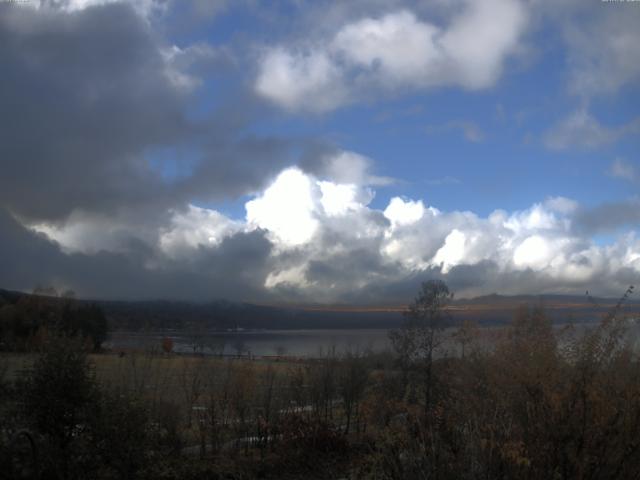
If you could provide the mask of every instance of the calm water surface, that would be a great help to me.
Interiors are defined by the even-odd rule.
[[[329,329],[325,330],[266,330],[256,331],[187,333],[181,332],[113,332],[104,346],[115,351],[122,349],[160,349],[163,337],[170,337],[174,343],[174,351],[180,353],[189,353],[200,352],[213,355],[246,355],[261,356],[280,355],[310,357],[320,356],[334,349],[337,354],[343,354],[347,352],[382,352],[391,349],[387,329]],[[504,327],[483,327],[478,330],[476,345],[482,348],[490,348],[505,332]],[[454,327],[443,331],[443,343],[438,356],[460,354],[458,343],[453,340]],[[562,324],[556,328],[560,344],[594,326],[582,324],[567,332]],[[634,322],[628,332],[627,339],[638,352],[640,344],[640,327]]]
[[[196,351],[211,354],[235,355],[239,352],[258,356],[269,355],[316,356],[323,354],[335,348],[336,353],[344,353],[348,351],[362,351],[369,350],[375,352],[384,351],[390,347],[386,329],[371,329],[343,330],[275,330],[207,333],[198,335],[192,335],[180,333],[151,333],[113,332],[104,346],[113,350],[133,348],[147,348],[160,347],[162,340],[165,336],[172,338],[174,345],[174,351],[181,353],[193,352],[195,347]]]

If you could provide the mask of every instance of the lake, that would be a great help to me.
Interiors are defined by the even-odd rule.
[[[342,354],[348,351],[366,351],[380,352],[390,348],[386,329],[329,329],[325,330],[271,330],[228,332],[209,332],[197,334],[186,334],[182,332],[113,332],[103,346],[113,350],[124,349],[159,348],[164,337],[169,337],[173,340],[175,353],[191,353],[195,350],[208,354],[237,355],[240,350],[244,355],[266,356],[279,355],[314,357],[335,348],[336,353]]]
[[[178,353],[190,353],[199,352],[211,355],[239,355],[267,356],[278,355],[304,357],[317,357],[333,349],[338,354],[369,351],[377,353],[383,352],[391,349],[387,329],[294,329],[290,330],[256,330],[221,332],[112,332],[103,347],[114,351],[136,349],[160,349],[163,337],[170,337],[173,342],[173,350]],[[475,345],[484,348],[490,348],[505,331],[504,327],[481,327],[478,331],[478,341]],[[438,355],[458,355],[459,345],[451,339],[456,328],[447,328],[443,334],[445,339]],[[596,324],[592,324],[576,324],[571,333],[560,333],[565,330],[563,325],[556,325],[560,343],[575,335],[579,335]],[[637,322],[632,321],[628,333],[627,340],[638,350],[640,335],[640,327]]]

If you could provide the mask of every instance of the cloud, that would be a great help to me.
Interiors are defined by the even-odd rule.
[[[444,211],[430,204],[427,198],[373,198],[403,184],[364,155],[313,139],[281,138],[256,134],[256,117],[273,112],[246,92],[247,87],[289,112],[325,113],[353,102],[443,87],[474,91],[494,87],[517,52],[529,23],[529,3],[506,0],[463,1],[403,7],[400,2],[351,2],[330,7],[333,13],[304,29],[309,40],[274,43],[258,52],[257,72],[250,86],[242,82],[217,82],[217,74],[231,72],[235,81],[246,65],[230,47],[200,43],[176,45],[162,37],[161,16],[174,11],[175,2],[72,1],[35,9],[0,3],[0,123],[5,139],[0,145],[0,286],[27,290],[40,283],[73,289],[85,297],[207,299],[395,302],[410,299],[419,281],[429,278],[444,278],[459,295],[589,290],[606,294],[617,293],[640,278],[639,208],[636,198],[589,208],[565,197],[547,198],[521,211],[494,211],[486,217],[470,211]],[[553,128],[544,139],[552,148],[597,147],[638,132],[638,120],[619,126],[603,125],[590,114],[585,100],[581,108]],[[634,69],[616,61],[611,66],[617,79],[611,86],[591,80],[579,89],[584,97],[634,84]],[[433,130],[461,132],[470,141],[481,141],[484,133],[472,122],[454,121]],[[245,201],[245,218],[232,218],[210,206],[221,200]],[[617,161],[610,174],[630,180],[638,175],[632,164]],[[601,72],[603,67],[576,60],[572,71]],[[596,244],[590,237],[598,232],[618,235],[607,245]],[[448,177],[427,184],[459,183]]]
[[[347,101],[347,93],[342,81],[342,73],[325,52],[312,50],[290,51],[280,47],[275,47],[266,51],[262,57],[260,65],[260,73],[255,83],[255,89],[258,94],[270,100],[289,111],[306,110],[316,113],[333,110]]]
[[[165,0],[42,0],[38,1],[14,2],[22,7],[33,8],[41,10],[49,10],[67,13],[75,13],[90,8],[120,3],[129,6],[133,9],[143,18],[149,19],[156,14],[160,14],[166,11],[169,1]]]
[[[525,210],[509,212],[498,210],[483,218],[472,212],[442,211],[419,200],[393,197],[384,209],[371,208],[366,186],[338,183],[292,167],[283,170],[268,187],[246,203],[246,219],[234,220],[217,211],[193,206],[173,212],[169,222],[148,230],[149,236],[118,250],[93,235],[77,235],[77,224],[55,232],[39,229],[61,245],[50,244],[43,236],[38,237],[62,264],[70,258],[116,258],[137,282],[151,282],[144,285],[130,284],[131,290],[148,296],[151,290],[163,295],[170,287],[154,283],[155,276],[181,278],[183,282],[206,281],[212,290],[205,295],[201,286],[187,294],[181,285],[171,293],[192,298],[201,294],[208,298],[236,287],[235,298],[317,302],[360,301],[390,302],[407,301],[420,278],[443,278],[462,296],[495,292],[514,293],[574,292],[586,289],[603,294],[616,294],[630,281],[640,280],[640,241],[633,230],[607,245],[599,245],[590,240],[593,233],[614,231],[622,225],[639,225],[637,201],[588,209],[565,197],[552,197]],[[76,290],[78,278],[60,273],[60,282]],[[221,270],[232,277],[222,286]],[[103,249],[90,248],[90,242],[99,242]],[[233,270],[234,261],[239,263],[238,271]]]
[[[96,225],[111,217],[130,225],[167,222],[169,210],[185,209],[190,202],[206,202],[245,195],[259,189],[289,162],[292,141],[244,133],[256,114],[243,95],[231,94],[210,113],[193,114],[193,99],[203,81],[235,67],[234,59],[226,48],[199,42],[178,47],[164,41],[157,32],[128,2],[74,2],[49,8],[21,8],[18,4],[0,3],[0,61],[6,74],[0,75],[0,126],[4,134],[0,149],[0,204],[29,224],[64,224],[72,215],[86,219],[94,215]],[[167,174],[160,158],[165,151],[171,152],[171,170],[181,175]]]
[[[425,209],[424,204],[420,201],[404,200],[398,197],[393,197],[382,214],[390,221],[392,226],[396,226],[409,225],[415,223],[421,219],[425,213]]]
[[[193,250],[218,246],[227,238],[243,230],[241,225],[216,211],[189,205],[185,212],[174,211],[169,226],[162,229],[158,241],[159,247],[163,253],[174,259],[180,258],[188,260]]]
[[[565,197],[559,196],[554,197],[549,197],[545,200],[544,205],[547,208],[552,212],[556,212],[567,215],[575,212],[579,208],[579,204],[574,200]]]
[[[573,147],[590,148],[597,148],[617,141],[627,135],[631,135],[640,133],[640,118],[637,118],[624,125],[615,126],[611,127],[603,125],[587,111],[584,107],[577,110],[548,130],[544,136],[543,141],[548,148],[555,149],[565,149]]]
[[[56,10],[37,10],[0,5],[0,62],[9,74],[0,76],[0,101],[3,105],[0,122],[6,140],[0,146],[4,174],[0,178],[0,202],[14,212],[35,219],[61,219],[79,205],[89,210],[112,211],[120,205],[135,206],[159,201],[167,195],[167,189],[159,175],[149,167],[144,158],[145,151],[149,146],[171,143],[187,136],[192,128],[184,113],[185,99],[167,75],[167,65],[153,36],[146,25],[129,6],[115,3],[110,5],[85,9],[72,14]]]
[[[150,215],[142,219],[137,211],[112,215],[103,215],[89,214],[80,210],[75,210],[62,222],[31,222],[23,220],[23,224],[57,242],[65,253],[81,252],[89,255],[98,253],[102,251],[118,252],[122,253],[136,251],[140,245],[154,244],[160,223],[166,215]]]
[[[451,121],[441,125],[429,125],[425,128],[425,132],[430,135],[434,134],[447,133],[453,131],[460,131],[466,140],[476,143],[483,141],[485,136],[483,132],[475,123],[468,121]]]
[[[316,41],[289,47],[281,45],[267,48],[262,53],[254,86],[256,93],[284,109],[294,112],[322,113],[365,98],[375,91],[390,94],[400,91],[455,86],[470,90],[489,88],[496,83],[502,72],[506,59],[517,50],[519,40],[527,25],[527,12],[524,4],[514,0],[483,0],[464,3],[464,8],[451,17],[445,27],[419,19],[413,12],[403,9],[384,14],[378,17],[365,17],[344,24],[328,36]]]
[[[246,203],[246,219],[249,226],[262,228],[268,231],[276,246],[287,248],[307,244],[315,237],[320,227],[320,221],[337,217],[344,217],[365,207],[373,198],[373,192],[362,185],[362,181],[368,182],[370,178],[363,170],[347,171],[341,175],[345,182],[336,182],[331,175],[334,171],[331,167],[327,170],[332,180],[319,179],[307,174],[295,167],[284,169],[267,189],[255,198]],[[345,158],[364,158],[348,152],[341,152],[334,157],[342,163]]]
[[[320,177],[330,180],[337,183],[372,186],[386,186],[397,182],[397,179],[390,177],[376,175],[372,173],[373,167],[373,162],[370,158],[352,151],[347,151],[323,146],[320,150],[310,153],[301,163],[302,167],[308,172]]]
[[[630,163],[622,159],[616,159],[612,164],[610,169],[608,173],[613,177],[633,182],[637,182],[640,181],[640,172],[637,167]]]
[[[251,123],[245,118],[233,118],[246,105],[232,105],[228,108],[222,108],[216,114],[216,122],[202,127],[204,137],[198,155],[198,161],[186,178],[174,183],[172,192],[176,198],[189,201],[195,198],[202,202],[214,202],[232,198],[237,198],[263,189],[279,171],[292,163],[292,152],[295,146],[304,147],[304,142],[295,142],[285,138],[273,137],[258,137],[254,135],[244,135],[240,133]]]
[[[269,257],[271,246],[261,231],[239,232],[225,239],[215,248],[192,250],[191,257],[195,262],[176,262],[165,259],[159,265],[156,251],[150,245],[139,245],[136,251],[125,253],[102,251],[92,254],[79,252],[65,253],[60,250],[60,246],[43,235],[24,227],[5,211],[0,209],[0,261],[4,267],[0,270],[0,284],[5,288],[29,291],[38,285],[51,285],[62,288],[71,288],[82,298],[111,299],[179,299],[196,300],[225,298],[239,300],[250,298],[265,300],[263,283],[269,270]]]
[[[232,3],[227,0],[172,0],[171,3],[172,8],[177,6],[178,10],[182,9],[182,14],[187,16],[191,22],[209,20],[227,10]]]
[[[366,18],[346,25],[337,32],[332,42],[332,49],[338,57],[342,57],[346,62],[361,68],[374,70],[380,82],[392,88],[407,85],[420,85],[429,74],[429,65],[439,57],[434,37],[440,33],[438,27],[419,21],[413,13],[403,10],[398,12],[388,14],[380,18]]]
[[[590,234],[615,232],[617,230],[624,227],[636,228],[640,223],[640,198],[632,198],[624,201],[604,203],[595,207],[588,209],[582,209],[577,211],[575,220],[576,228],[582,232]]]
[[[637,26],[640,21],[640,11],[633,2],[619,2],[614,5],[605,5],[600,2],[582,2],[570,0],[561,2],[537,2],[537,12],[552,26],[558,29],[564,41],[566,91],[578,100],[580,107],[546,133],[542,141],[551,149],[564,149],[573,147],[584,148],[595,148],[616,142],[627,135],[637,134],[640,130],[640,119],[636,118],[623,125],[604,125],[589,112],[588,106],[603,97],[613,98],[622,91],[634,89],[640,80],[640,53],[635,46],[640,42],[640,33]]]
[[[373,195],[368,195],[370,191],[365,191],[366,196],[363,196],[356,185],[352,184],[337,184],[327,181],[318,182],[321,192],[321,205],[326,215],[331,216],[341,216],[350,210],[355,210],[359,208],[364,204],[368,204]]]
[[[318,221],[314,218],[314,214],[317,192],[312,180],[297,169],[293,168],[284,171],[277,177],[273,184],[266,189],[262,195],[246,203],[247,218],[248,222],[260,228],[264,228],[273,234],[276,240],[287,246],[294,246],[308,242],[314,235],[318,227]]]
[[[229,0],[36,0],[31,1],[14,2],[23,7],[38,9],[56,10],[67,13],[73,13],[94,7],[99,7],[118,3],[127,5],[134,9],[136,13],[150,23],[160,21],[173,16],[173,21],[177,24],[187,23],[191,25],[212,19],[229,7]]]
[[[572,18],[564,24],[564,34],[568,49],[569,79],[569,89],[572,93],[587,98],[601,95],[614,94],[622,88],[636,84],[640,79],[640,53],[637,46],[640,41],[640,33],[637,27],[640,20],[640,12],[634,2],[622,3],[613,8],[584,4],[574,8]],[[580,10],[591,9],[590,14],[585,16]]]
[[[206,43],[196,43],[183,48],[173,45],[171,47],[162,49],[161,53],[166,64],[166,74],[170,81],[177,89],[181,89],[190,92],[202,85],[202,79],[200,75],[195,75],[191,73],[194,70],[204,73],[228,67],[234,63],[234,59],[229,50],[223,47],[215,47]]]

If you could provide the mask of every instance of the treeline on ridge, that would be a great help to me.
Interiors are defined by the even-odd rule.
[[[72,337],[81,337],[90,349],[97,351],[106,339],[108,331],[107,319],[102,310],[96,303],[77,301],[72,292],[58,293],[54,288],[36,289],[32,295],[21,294],[4,291],[0,292],[0,351],[24,351],[37,350],[45,345],[49,336],[62,334]]]

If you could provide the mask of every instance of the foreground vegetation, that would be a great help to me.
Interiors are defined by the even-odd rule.
[[[417,479],[627,479],[640,477],[640,364],[625,335],[628,322],[621,313],[626,296],[595,328],[578,335],[569,328],[555,331],[541,307],[522,306],[491,349],[478,340],[477,328],[469,322],[460,325],[454,339],[460,344],[460,356],[442,356],[444,327],[452,323],[444,308],[451,297],[445,284],[427,281],[409,309],[405,326],[390,334],[395,353],[387,355],[353,352],[338,356],[334,351],[305,362],[256,362],[193,356],[185,357],[151,351],[119,356],[87,353],[95,346],[66,331],[48,334],[32,357],[0,356],[0,470],[11,478],[309,478]]]

